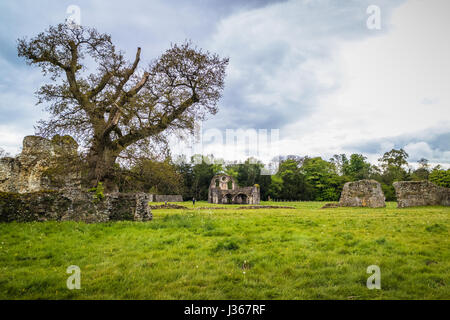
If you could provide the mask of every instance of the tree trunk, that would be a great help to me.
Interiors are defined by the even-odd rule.
[[[98,146],[93,146],[90,150],[88,156],[88,166],[89,170],[88,175],[89,182],[91,187],[96,187],[99,182],[103,183],[105,193],[118,192],[118,186],[116,182],[115,175],[115,170],[114,166],[118,155],[115,151],[110,149],[103,145]]]

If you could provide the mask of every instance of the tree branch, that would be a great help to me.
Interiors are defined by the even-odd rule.
[[[101,92],[109,82],[113,76],[113,73],[111,72],[106,72],[105,74],[100,81],[100,82],[96,87],[89,91],[88,96],[89,99],[91,99]]]
[[[133,132],[128,133],[115,141],[114,142],[115,147],[119,149],[123,149],[136,142],[137,141],[150,136],[159,134],[163,131],[187,109],[194,104],[199,101],[197,96],[194,92],[191,97],[185,101],[169,115],[164,114],[161,118],[158,124],[149,127],[145,127]]]
[[[143,88],[149,77],[149,73],[145,72],[142,79],[131,89],[123,95],[122,99],[117,104],[116,101],[113,105],[114,107],[110,114],[109,118],[107,122],[106,127],[103,134],[104,137],[108,136],[111,131],[118,125],[120,118],[123,113],[122,105],[123,106],[130,101],[129,100],[139,92]]]
[[[129,80],[130,78],[134,73],[138,65],[140,60],[141,49],[142,48],[138,47],[134,63],[133,64],[130,68],[125,70],[122,80],[119,83],[116,89],[116,93],[113,96],[111,100],[113,102],[117,100],[117,99],[120,95],[125,85]]]
[[[77,46],[74,41],[69,41],[68,43],[70,47],[71,55],[70,66],[66,70],[66,75],[69,85],[70,90],[73,95],[84,109],[86,108],[86,96],[82,94],[77,82],[76,75],[77,70],[78,72],[78,50]]]

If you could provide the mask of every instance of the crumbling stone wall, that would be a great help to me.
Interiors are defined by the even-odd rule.
[[[395,189],[397,199],[398,207],[401,208],[416,206],[422,206],[441,205],[450,206],[450,188],[440,187],[428,181],[424,180],[422,181],[404,181],[394,182],[393,185]]]
[[[48,221],[52,220],[59,221],[81,221],[89,223],[100,222],[124,220],[139,221],[147,221],[152,219],[152,215],[151,210],[148,205],[150,195],[143,193],[128,194],[118,193],[107,194],[103,200],[95,199],[92,193],[75,190],[61,192],[53,191],[44,191],[29,193],[8,193],[0,192],[0,222],[7,222],[16,221],[20,222],[41,221]]]
[[[26,193],[47,190],[58,190],[66,187],[70,188],[79,187],[80,183],[80,176],[75,167],[71,162],[77,157],[77,144],[70,136],[56,136],[51,140],[36,136],[28,136],[24,138],[22,151],[16,158],[8,157],[0,158],[0,192],[9,192]],[[61,167],[58,173],[58,164]]]
[[[19,178],[19,174],[21,165],[19,161],[16,158],[6,157],[4,158],[0,158],[0,191],[9,192],[19,192],[19,190],[23,190],[19,184],[19,180],[24,180]]]
[[[442,189],[441,198],[441,205],[446,206],[450,206],[450,188],[444,188]]]
[[[372,208],[385,207],[385,197],[381,187],[380,183],[374,180],[358,180],[360,181],[348,182],[344,184],[343,190],[340,197],[339,206],[346,207],[370,207]]]
[[[109,220],[113,220],[117,221],[122,220],[143,221],[147,221],[152,219],[151,210],[149,206],[150,195],[145,193],[113,193],[111,194],[107,194],[105,198],[105,202],[107,210],[109,216]]]
[[[183,200],[182,195],[149,195],[151,196],[151,200],[149,201],[156,202],[183,202]]]

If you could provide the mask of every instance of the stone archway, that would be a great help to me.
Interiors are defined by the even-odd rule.
[[[233,203],[238,204],[248,204],[248,196],[246,194],[240,193],[236,195],[233,200]]]
[[[225,194],[222,200],[222,203],[225,204],[232,204],[233,202],[233,198],[231,194]]]

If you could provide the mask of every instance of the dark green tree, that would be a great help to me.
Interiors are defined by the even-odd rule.
[[[279,168],[277,175],[281,178],[282,182],[282,186],[280,196],[282,199],[289,200],[306,200],[310,196],[307,184],[304,175],[301,171],[301,159],[293,159],[292,157],[285,160],[280,163]]]
[[[301,170],[305,177],[305,181],[313,190],[312,200],[321,201],[338,201],[344,181],[345,180],[336,173],[333,163],[328,162],[319,157],[314,158],[306,158],[302,166]]]
[[[209,188],[212,178],[216,175],[223,172],[222,164],[218,163],[215,163],[213,157],[207,157],[196,155],[191,160],[192,163],[196,160],[192,170],[193,175],[192,188],[192,193],[194,197],[198,200],[207,200]]]
[[[390,151],[385,153],[382,157],[378,159],[380,163],[381,170],[379,175],[377,175],[377,180],[381,183],[383,191],[387,200],[392,201],[396,200],[395,195],[395,191],[393,186],[393,182],[398,181],[407,181],[411,179],[410,175],[406,169],[408,165],[407,158],[410,156],[402,149],[393,149]]]
[[[413,180],[428,180],[430,172],[428,161],[427,159],[423,158],[422,158],[417,162],[419,163],[419,167],[413,172],[412,177]]]
[[[372,167],[370,163],[366,161],[367,158],[361,154],[352,154],[349,161],[345,162],[342,166],[342,171],[343,175],[348,177],[350,181],[355,181],[365,179],[369,179],[371,175],[371,167]]]
[[[334,165],[335,171],[338,175],[344,175],[344,167],[345,169],[348,165],[349,161],[346,155],[344,154],[338,154],[340,155],[335,154],[331,159],[330,157],[330,162]]]
[[[226,173],[232,176],[236,179],[239,186],[252,186],[256,184],[260,186],[261,199],[266,199],[269,194],[269,188],[271,181],[270,176],[265,175],[261,175],[262,169],[264,166],[261,162],[253,158],[248,158],[244,163],[234,164],[230,164],[226,166]]]
[[[450,169],[444,170],[441,166],[437,165],[439,166],[434,167],[429,176],[429,180],[435,184],[439,186],[450,188]]]

